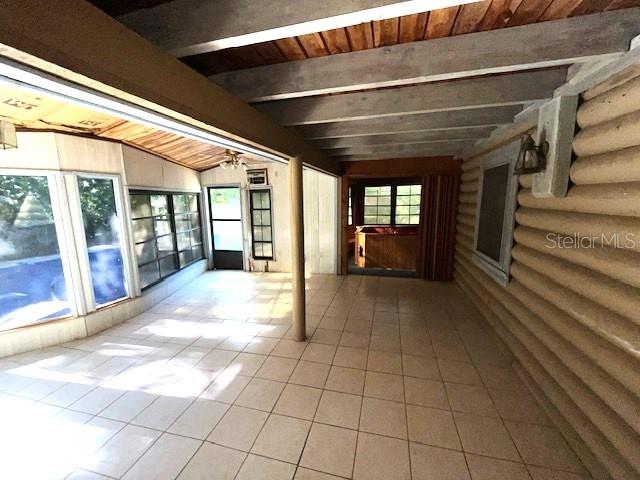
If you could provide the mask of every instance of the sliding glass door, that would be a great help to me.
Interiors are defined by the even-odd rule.
[[[213,253],[214,269],[243,269],[244,265],[243,256],[242,213],[240,197],[240,189],[236,187],[209,187],[209,196],[213,246]]]

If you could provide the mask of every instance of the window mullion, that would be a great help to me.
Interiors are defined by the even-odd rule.
[[[395,213],[396,207],[397,186],[393,185],[392,187],[391,185],[391,207],[390,224],[395,226],[396,224],[396,211]]]
[[[119,228],[121,233],[120,248],[123,259],[124,269],[125,288],[129,297],[139,296],[141,292],[137,266],[137,262],[133,237],[130,204],[129,197],[119,178],[115,177],[112,184],[114,189],[114,194],[116,206],[116,212],[119,222]]]
[[[72,174],[64,174],[64,186],[66,194],[66,201],[69,209],[70,217],[70,224],[72,228],[72,242],[76,252],[77,262],[82,288],[80,289],[83,300],[83,310],[82,314],[90,313],[96,310],[96,306],[88,252],[88,248],[84,229],[84,225],[80,201],[80,197],[77,180],[77,176]]]
[[[78,254],[71,222],[71,215],[66,192],[64,175],[58,174],[52,174],[47,177],[58,244],[68,296],[71,304],[72,314],[83,315],[87,313],[86,299],[83,293]]]

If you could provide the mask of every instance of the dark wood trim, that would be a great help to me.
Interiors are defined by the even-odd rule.
[[[419,177],[431,175],[450,174],[461,174],[461,161],[450,156],[443,157],[428,157],[375,160],[345,162],[341,162],[342,172],[343,176],[354,178],[376,178]]]

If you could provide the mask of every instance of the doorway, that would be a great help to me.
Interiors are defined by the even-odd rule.
[[[209,187],[208,191],[210,218],[212,233],[213,259],[215,269],[236,269],[240,270],[244,269],[242,223],[241,193],[239,187]]]

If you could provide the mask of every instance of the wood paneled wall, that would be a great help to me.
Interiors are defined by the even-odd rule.
[[[510,283],[505,289],[492,281],[471,262],[480,156],[464,161],[460,190],[455,265],[455,278],[511,351],[549,409],[550,414],[596,479],[611,478],[625,480],[640,478],[640,104],[640,71],[623,83],[609,81],[583,94],[578,114],[579,131],[574,140],[574,152],[577,157],[571,168],[571,185],[566,199],[535,199],[530,192],[531,178],[522,177]],[[591,248],[560,248],[549,241],[557,238],[590,240]],[[618,235],[618,244],[606,242],[614,234]]]
[[[450,157],[426,157],[350,162],[343,162],[342,203],[341,215],[342,231],[342,273],[346,274],[347,270],[348,241],[353,235],[354,227],[347,225],[348,190],[350,183],[367,179],[378,182],[384,179],[415,178],[422,184],[423,193],[421,206],[422,220],[418,237],[417,266],[416,275],[420,278],[439,281],[452,279],[455,241],[456,216],[458,199],[457,195],[460,175],[460,162]]]
[[[423,178],[422,190],[423,194],[422,234],[423,242],[422,254],[420,260],[423,278],[430,280],[452,280],[454,254],[456,219],[457,205],[458,201],[459,175],[434,175]]]

